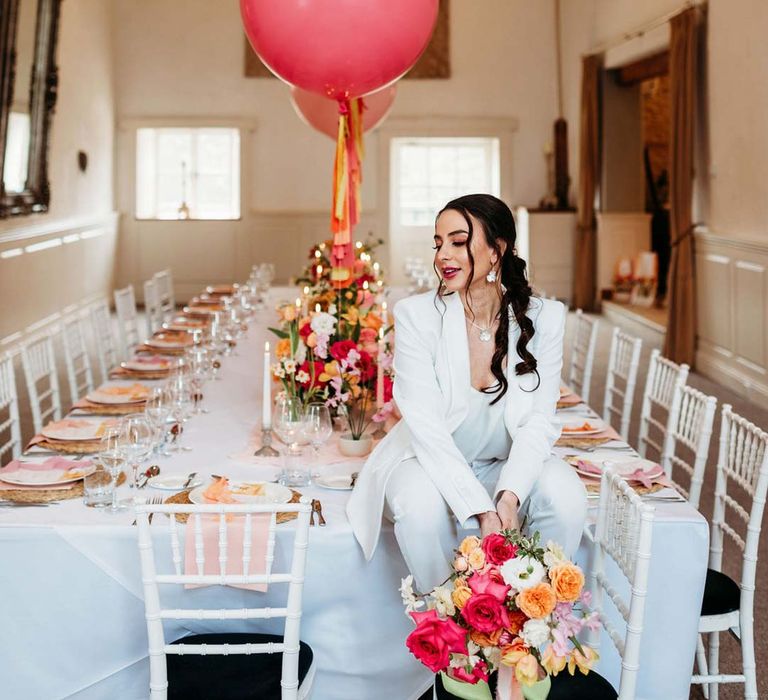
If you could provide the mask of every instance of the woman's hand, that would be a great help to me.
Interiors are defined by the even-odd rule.
[[[518,515],[519,501],[516,495],[510,491],[503,491],[497,502],[497,514],[500,521],[502,530],[519,530],[519,520]]]
[[[502,523],[497,512],[495,511],[486,511],[488,512],[481,513],[477,516],[480,524],[481,536],[483,538],[489,534],[500,532],[502,528]]]

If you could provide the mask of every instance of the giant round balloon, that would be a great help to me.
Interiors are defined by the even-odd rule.
[[[391,84],[412,67],[426,47],[432,35],[438,12],[438,0],[240,0],[241,13],[246,33],[255,52],[273,73],[290,84],[335,99],[359,97]]]
[[[294,86],[291,89],[291,101],[296,112],[301,119],[310,126],[335,140],[337,139],[339,110],[337,101]],[[362,124],[364,132],[374,129],[386,118],[392,107],[396,94],[396,85],[391,85],[380,90],[370,93],[363,98],[364,107]]]

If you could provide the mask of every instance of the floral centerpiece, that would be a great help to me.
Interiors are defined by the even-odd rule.
[[[366,281],[372,287],[380,281],[383,285],[381,265],[374,259],[374,250],[383,243],[383,239],[375,239],[370,232],[365,241],[357,241],[354,248],[355,258],[351,278],[341,282],[332,280],[332,262],[330,258],[333,244],[331,239],[322,242],[309,249],[309,261],[296,280],[297,286],[345,288],[354,285],[361,287]]]
[[[498,698],[546,697],[551,677],[564,671],[588,673],[599,656],[595,651],[578,640],[583,628],[596,629],[598,622],[595,613],[587,613],[591,595],[584,589],[584,576],[580,568],[567,559],[559,545],[550,542],[540,547],[538,532],[528,539],[516,531],[506,531],[481,538],[472,536],[465,538],[456,552],[452,574],[445,583],[424,594],[414,592],[411,575],[402,581],[401,592],[406,612],[417,625],[405,644],[418,660],[435,673],[441,673],[445,687],[458,697],[492,698],[487,684],[493,672],[498,672]]]

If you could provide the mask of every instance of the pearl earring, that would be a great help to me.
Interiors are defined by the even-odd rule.
[[[486,278],[488,282],[489,283],[493,283],[495,282],[497,278],[497,274],[495,270],[496,269],[491,269],[489,273],[487,274]]]

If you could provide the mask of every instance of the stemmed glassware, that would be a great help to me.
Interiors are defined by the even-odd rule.
[[[122,448],[121,435],[120,427],[117,424],[106,429],[101,438],[97,459],[109,473],[112,478],[112,498],[111,503],[106,510],[113,513],[121,510],[127,507],[128,503],[117,500],[117,490],[118,480],[122,467],[126,460],[126,456]]]
[[[305,436],[311,444],[316,465],[314,473],[312,474],[313,478],[319,475],[319,451],[322,446],[330,437],[333,431],[333,426],[329,409],[324,403],[318,402],[313,402],[306,407],[304,417],[304,432]]]
[[[292,397],[285,397],[277,402],[274,411],[272,426],[277,435],[288,447],[284,454],[284,467],[279,479],[280,483],[289,486],[307,486],[310,481],[308,470],[301,467],[302,452],[299,444],[306,435],[305,410],[302,403],[299,399]]]
[[[191,451],[192,447],[180,446],[180,437],[183,430],[183,425],[193,413],[194,407],[194,392],[188,377],[184,375],[177,375],[170,380],[167,388],[171,410],[171,416],[175,422],[171,430],[173,437],[172,445],[169,450],[176,452],[181,451]]]
[[[150,456],[153,451],[155,431],[147,416],[140,414],[134,414],[123,418],[118,424],[119,434],[117,439],[119,447],[132,469],[132,488],[137,485],[138,472],[141,462]]]
[[[164,449],[168,438],[168,423],[171,416],[172,407],[167,389],[164,387],[154,387],[146,402],[144,412],[155,432],[154,443],[154,453],[160,456],[167,457],[171,454]]]

